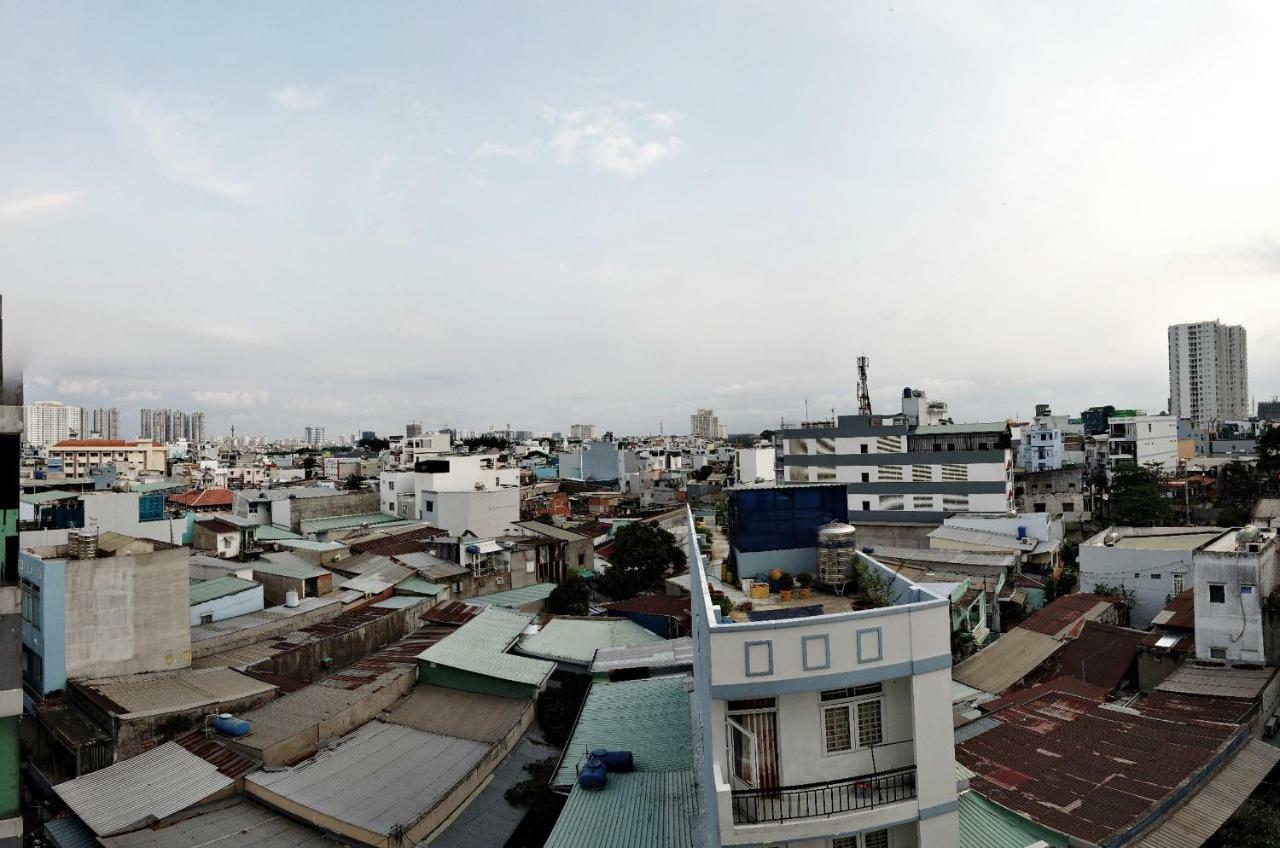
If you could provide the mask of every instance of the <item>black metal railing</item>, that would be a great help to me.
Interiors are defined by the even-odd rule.
[[[753,824],[830,816],[870,809],[916,798],[916,767],[908,767],[832,781],[783,787],[737,790],[732,791],[734,824]]]

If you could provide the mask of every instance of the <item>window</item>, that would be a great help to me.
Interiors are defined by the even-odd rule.
[[[394,491],[394,481],[389,480],[388,483],[388,490],[390,491]]]
[[[200,624],[211,624],[213,621],[213,613],[202,613],[200,616]]]
[[[869,453],[869,445],[866,443],[862,443],[860,446],[860,453],[865,454]]]
[[[424,500],[424,510],[427,512],[434,512],[434,504],[433,500]]]
[[[1209,584],[1209,597],[1210,603],[1225,603],[1225,588],[1224,584]]]
[[[42,626],[41,587],[26,580],[21,580],[21,619],[39,631]]]
[[[831,843],[831,848],[889,848],[889,833],[887,829],[882,829],[859,834],[834,838]]]
[[[1157,580],[1162,579],[1161,573],[1156,573],[1154,572],[1150,574],[1150,579]]]
[[[861,472],[861,482],[865,483],[870,482],[870,476],[869,472]]]
[[[462,592],[463,586],[462,581],[458,581],[453,584],[452,591],[459,594]]]
[[[864,686],[825,691],[821,693],[824,754],[831,755],[880,744],[883,740],[883,705],[882,688],[879,683]]]
[[[1249,584],[1245,584],[1240,586],[1240,594],[1243,596],[1251,596],[1254,591],[1254,586]]]
[[[871,508],[871,502],[865,499],[862,503],[862,511],[869,511]]]
[[[581,566],[585,564],[585,553],[578,553],[578,565]]]
[[[1172,576],[1173,594],[1179,594],[1185,591],[1185,573],[1174,573]]]
[[[1210,648],[1210,657],[1213,659],[1226,660],[1226,648]]]
[[[1062,509],[1064,513],[1070,513],[1074,512],[1074,503],[1070,502],[1064,502],[1062,505]]]
[[[1046,504],[1043,502],[1038,502],[1034,504],[1034,511],[1038,513],[1044,513],[1046,510]]]

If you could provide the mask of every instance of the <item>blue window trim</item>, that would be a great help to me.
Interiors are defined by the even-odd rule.
[[[830,637],[826,634],[803,636],[801,641],[802,651],[802,663],[804,671],[816,671],[830,668],[831,664]],[[810,649],[810,643],[820,643],[822,647],[822,663],[811,662]]]
[[[884,659],[882,628],[878,627],[859,629],[855,632],[855,643],[858,663],[879,662]],[[874,634],[876,642],[876,651],[874,656],[864,655],[863,646],[863,636]]]
[[[744,643],[744,676],[749,677],[757,677],[772,676],[774,671],[772,640],[757,640]],[[767,650],[768,669],[764,671],[752,671],[751,654],[751,648],[764,645]]]

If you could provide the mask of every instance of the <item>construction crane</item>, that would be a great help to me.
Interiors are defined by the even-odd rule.
[[[865,355],[857,358],[858,378],[858,405],[859,415],[870,416],[872,412],[871,403],[869,395],[868,374],[869,359]]]

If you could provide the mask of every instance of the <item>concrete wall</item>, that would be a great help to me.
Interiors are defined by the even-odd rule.
[[[277,655],[252,668],[281,674],[300,681],[309,683],[348,666],[413,632],[419,625],[417,614],[421,611],[429,602],[396,610],[389,614],[370,621],[358,627]],[[333,660],[329,665],[321,662],[326,658]]]
[[[185,668],[191,664],[189,609],[188,551],[184,548],[173,548],[144,554],[65,561],[66,624],[66,663],[68,679],[108,677]]]
[[[137,755],[167,741],[189,730],[203,727],[205,718],[211,714],[227,712],[237,715],[262,707],[277,695],[273,692],[227,700],[193,709],[124,720],[117,717],[113,720],[116,744],[114,763]]]
[[[316,609],[264,623],[259,626],[227,633],[213,638],[201,640],[192,644],[192,658],[198,658],[229,650],[337,617],[343,612],[343,604],[336,602]]]
[[[520,520],[520,495],[517,487],[479,491],[437,492],[425,490],[418,493],[419,511],[418,519],[442,528],[452,535],[460,535],[469,529],[482,538],[490,538],[510,532],[512,523]],[[429,501],[431,509],[426,509]]]
[[[1272,542],[1266,544],[1260,554],[1200,551],[1196,553],[1194,579],[1195,589],[1196,637],[1197,659],[1224,659],[1230,662],[1260,663],[1266,660],[1261,603],[1275,583],[1276,545]],[[1211,601],[1210,585],[1222,585],[1223,600],[1220,604]],[[1220,650],[1224,656],[1214,657],[1215,649]]]
[[[240,592],[190,606],[189,624],[193,626],[199,625],[204,615],[211,615],[214,622],[262,610],[264,606],[263,586],[259,586]]]
[[[1079,549],[1080,592],[1092,592],[1100,584],[1123,587],[1134,592],[1135,605],[1130,612],[1130,626],[1139,629],[1148,629],[1153,618],[1175,593],[1174,574],[1182,574],[1184,590],[1192,588],[1192,568],[1193,550],[1158,550],[1134,549],[1082,543]]]

